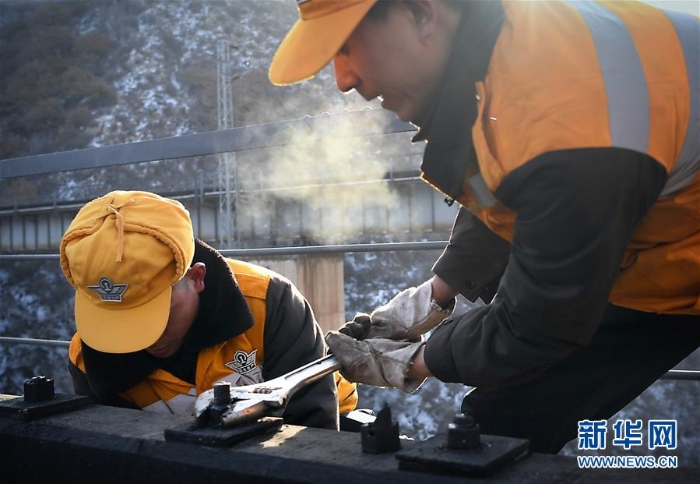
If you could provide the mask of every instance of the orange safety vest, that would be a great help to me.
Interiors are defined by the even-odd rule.
[[[492,194],[508,174],[543,153],[578,148],[621,147],[648,154],[664,166],[669,177],[659,198],[636,228],[623,259],[620,273],[608,299],[611,303],[641,311],[676,314],[700,314],[700,22],[693,15],[660,10],[641,2],[505,1],[505,20],[492,54],[485,79],[477,84],[478,118],[471,131],[481,173],[464,178],[462,196],[456,199],[501,236],[512,241],[515,214],[495,200]]]
[[[192,414],[196,397],[203,392],[212,388],[215,381],[228,381],[235,385],[244,385],[263,382],[260,366],[264,363],[264,351],[263,338],[267,311],[266,300],[267,290],[270,279],[269,275],[259,267],[240,261],[227,259],[242,292],[253,315],[255,323],[249,330],[235,337],[203,350],[198,354],[196,373],[196,387],[161,369],[154,370],[146,379],[119,396],[143,409],[165,413]],[[338,392],[339,410],[341,414],[353,410],[357,403],[356,384],[349,382],[336,371],[335,378]],[[72,363],[85,372],[80,336],[77,332],[72,338],[69,350],[69,357]]]

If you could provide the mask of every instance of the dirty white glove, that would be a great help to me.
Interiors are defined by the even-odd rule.
[[[413,392],[420,387],[424,380],[408,380],[407,373],[418,350],[426,343],[422,342],[397,341],[386,339],[371,339],[360,341],[339,332],[331,331],[326,336],[326,342],[333,354],[337,357],[341,364],[341,374],[350,381],[383,387],[392,387],[400,389],[407,393]]]
[[[377,308],[369,315],[361,313],[341,328],[340,332],[359,340],[374,338],[384,338],[396,340],[404,340],[418,338],[435,327],[452,314],[455,304],[454,297],[446,308],[441,308],[432,298],[432,290],[431,281],[429,280],[419,286],[406,289],[402,291],[386,304]]]

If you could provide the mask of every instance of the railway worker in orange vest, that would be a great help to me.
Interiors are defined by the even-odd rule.
[[[67,279],[76,288],[75,317],[77,329],[69,348],[70,368],[76,393],[91,396],[97,403],[191,416],[198,395],[222,380],[237,385],[258,383],[282,375],[324,355],[326,348],[321,330],[308,303],[290,281],[265,268],[224,257],[217,251],[194,237],[189,213],[180,202],[146,192],[114,191],[83,206],[64,234],[60,247],[61,266]],[[287,424],[338,429],[340,414],[353,410],[357,400],[355,385],[337,376],[328,375],[292,396],[283,416]]]
[[[535,451],[556,452],[576,435],[578,421],[609,418],[700,345],[700,24],[694,15],[663,10],[638,1],[587,1],[297,0],[300,17],[278,49],[268,73],[273,84],[286,85],[310,78],[332,61],[339,90],[355,91],[368,100],[380,97],[382,106],[420,129],[413,141],[426,141],[422,178],[461,206],[449,243],[433,269],[434,277],[418,287],[406,289],[382,307],[327,335],[326,342],[342,362],[344,375],[355,381],[413,391],[428,376],[477,387],[463,401],[486,433],[529,438]],[[459,293],[472,300],[480,296],[487,304],[450,318],[452,298]],[[408,341],[436,327],[427,342]]]

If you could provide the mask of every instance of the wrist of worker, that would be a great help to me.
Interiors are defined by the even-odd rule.
[[[407,372],[406,377],[409,380],[417,381],[421,381],[431,376],[432,375],[425,362],[424,355],[425,348],[425,344],[423,344],[416,353],[413,358]]]
[[[455,298],[458,293],[446,282],[443,279],[436,275],[431,280],[431,297],[433,302],[443,309],[453,303]]]

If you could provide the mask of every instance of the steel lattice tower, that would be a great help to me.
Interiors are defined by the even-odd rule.
[[[235,228],[235,203],[238,196],[236,170],[237,172],[235,153],[228,152],[219,154],[219,167],[218,171],[219,179],[219,242],[223,248],[233,248]],[[217,96],[218,130],[234,128],[230,43],[225,40],[219,40],[217,44]]]

